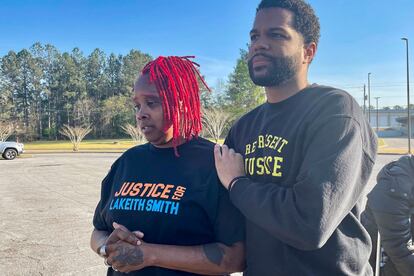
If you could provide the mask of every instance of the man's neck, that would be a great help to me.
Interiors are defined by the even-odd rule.
[[[277,103],[287,99],[288,98],[296,94],[307,87],[309,84],[306,78],[301,78],[299,79],[295,78],[279,86],[267,87],[265,87],[266,94],[267,100],[270,103]]]

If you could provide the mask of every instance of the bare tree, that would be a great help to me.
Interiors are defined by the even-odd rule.
[[[6,141],[8,137],[12,135],[14,131],[13,125],[11,124],[7,124],[4,122],[0,122],[0,142]]]
[[[96,109],[95,105],[96,105],[91,99],[83,98],[84,99],[79,99],[75,102],[74,109],[74,121],[78,124],[90,124],[92,115],[92,112]]]
[[[123,126],[122,127],[123,131],[129,135],[131,136],[132,140],[138,144],[143,142],[144,138],[143,135],[140,130],[136,127],[128,123]]]
[[[84,127],[72,127],[68,125],[64,125],[59,132],[63,135],[69,138],[73,146],[73,151],[75,151],[75,152],[79,150],[79,146],[81,142],[88,133],[92,130],[91,125],[88,125]]]
[[[204,128],[207,134],[217,142],[220,138],[225,128],[230,121],[232,116],[228,113],[222,110],[214,108],[210,108],[212,109],[205,109],[203,112],[203,122]]]

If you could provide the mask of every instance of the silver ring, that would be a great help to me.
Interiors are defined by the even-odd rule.
[[[107,257],[106,246],[105,244],[100,247],[99,248],[98,252],[101,257]]]
[[[105,266],[110,267],[112,266],[109,264],[108,265],[107,258],[104,258],[104,262]]]
[[[113,270],[117,272],[120,270],[115,269],[117,268],[112,267]]]

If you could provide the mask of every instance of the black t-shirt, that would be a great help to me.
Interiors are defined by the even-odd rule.
[[[237,180],[230,193],[230,197],[235,206],[245,215],[247,228],[246,237],[247,269],[245,275],[259,276],[288,275],[372,275],[368,260],[370,249],[370,239],[359,220],[368,179],[373,167],[376,154],[376,137],[355,100],[346,92],[330,87],[314,85],[279,103],[265,103],[241,118],[232,128],[226,140],[227,145],[243,155],[247,179]]]
[[[230,202],[228,194],[219,181],[214,165],[213,143],[202,138],[195,138],[177,148],[180,157],[176,157],[173,148],[157,148],[148,143],[131,149],[126,152],[113,164],[109,173],[102,182],[101,199],[97,206],[93,221],[94,227],[98,230],[113,231],[112,223],[116,222],[125,226],[131,231],[140,230],[145,234],[145,242],[150,243],[189,246],[218,242],[231,245],[244,239],[244,222],[241,215]],[[149,267],[139,271],[128,273],[127,275],[169,276],[180,275],[197,275],[189,273],[154,267]],[[110,267],[107,275],[123,275],[122,273],[113,271]]]

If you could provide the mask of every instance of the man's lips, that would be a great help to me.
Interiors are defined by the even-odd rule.
[[[271,63],[271,59],[265,56],[261,55],[257,55],[252,58],[252,62],[253,66],[261,66],[266,65],[270,63]]]

